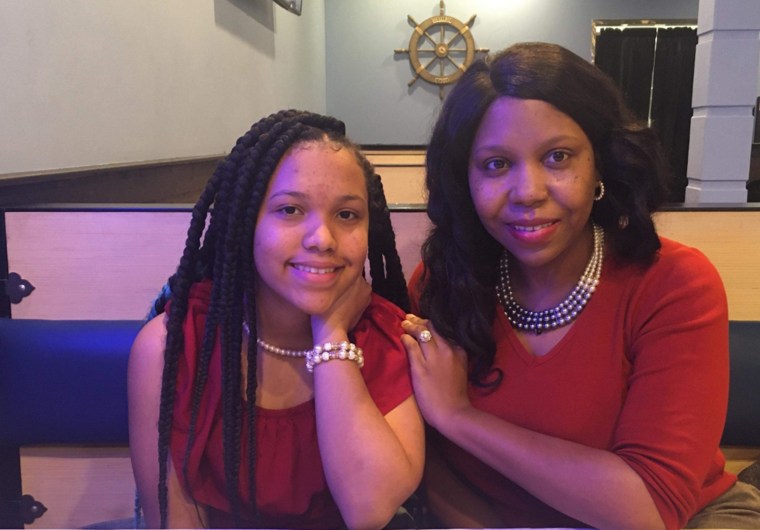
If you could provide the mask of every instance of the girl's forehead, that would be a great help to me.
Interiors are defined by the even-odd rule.
[[[284,188],[290,189],[319,190],[325,193],[334,189],[339,189],[346,193],[367,197],[367,186],[363,169],[352,149],[342,146],[330,141],[315,141],[295,145],[283,156],[274,173],[269,186],[270,194]]]

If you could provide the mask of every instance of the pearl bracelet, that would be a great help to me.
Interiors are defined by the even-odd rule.
[[[306,355],[306,367],[308,372],[312,373],[316,365],[335,359],[355,361],[361,369],[364,364],[363,350],[352,343],[344,341],[339,343],[327,342],[321,345],[316,345],[313,350],[309,351]]]

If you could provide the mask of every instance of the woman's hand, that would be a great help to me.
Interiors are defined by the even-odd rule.
[[[461,348],[453,347],[436,332],[430,321],[408,314],[401,326],[406,333],[401,339],[409,357],[415,396],[422,413],[428,423],[439,430],[441,422],[452,421],[452,417],[470,407],[470,401],[467,392],[467,355]],[[430,340],[426,340],[426,330]]]
[[[337,298],[329,309],[322,314],[311,316],[312,335],[315,344],[321,344],[328,341],[340,341],[347,340],[348,333],[358,322],[371,301],[371,286],[360,275],[356,280],[341,296]]]

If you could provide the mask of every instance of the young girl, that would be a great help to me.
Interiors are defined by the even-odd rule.
[[[422,421],[413,396],[399,325],[405,314],[395,305],[407,306],[405,286],[382,187],[370,164],[345,136],[342,121],[305,112],[283,111],[255,123],[220,164],[194,208],[185,249],[177,271],[170,282],[172,295],[165,312],[148,322],[134,342],[129,365],[130,446],[136,482],[148,527],[216,527],[379,528],[385,525],[420,482],[424,448]],[[364,279],[363,270],[369,249],[372,288]]]

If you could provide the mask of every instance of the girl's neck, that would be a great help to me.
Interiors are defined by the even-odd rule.
[[[311,329],[311,321],[309,315],[301,312],[290,310],[285,310],[269,307],[259,307],[257,318],[257,337],[276,347],[294,350],[310,349],[313,345]]]

